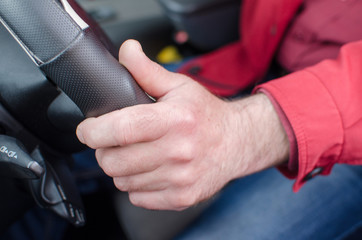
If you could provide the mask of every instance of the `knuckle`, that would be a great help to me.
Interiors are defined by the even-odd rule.
[[[193,141],[192,137],[181,138],[182,143],[176,144],[171,148],[170,148],[168,153],[170,158],[171,159],[175,161],[185,162],[189,162],[193,160],[195,157],[197,153],[197,149],[196,144],[193,143]]]
[[[155,125],[149,123],[158,122],[162,119],[159,112],[156,108],[152,107],[146,107],[139,105],[132,108],[125,109],[119,110],[119,116],[116,121],[113,122],[113,137],[115,142],[122,146],[129,145],[134,143],[139,140],[140,134],[140,129],[142,129],[142,132],[151,132],[155,130],[151,128]]]
[[[121,191],[126,191],[125,186],[121,180],[117,178],[113,178],[113,181],[116,188]]]
[[[110,157],[106,156],[104,156],[100,159],[102,160],[98,160],[99,165],[105,173],[105,174],[109,176],[114,177],[116,176],[116,168],[113,163],[113,161],[111,161]]]
[[[172,183],[176,186],[180,187],[184,187],[189,186],[195,183],[196,177],[193,170],[185,169],[180,170],[178,173],[173,175]]]
[[[145,131],[150,131],[152,132],[156,129],[153,129],[154,125],[149,123],[157,122],[161,122],[162,120],[162,113],[159,109],[152,106],[152,107],[143,108],[145,107],[134,108],[134,117],[137,121],[137,125],[138,129],[142,129]]]
[[[136,206],[137,207],[142,207],[142,204],[140,200],[137,196],[138,195],[131,192],[129,194],[129,199],[132,205]]]
[[[102,168],[106,175],[110,176],[111,177],[115,177],[116,175],[116,171],[115,173],[114,167],[113,167],[109,164],[107,164],[109,163],[105,164]]]
[[[164,76],[164,71],[165,71],[163,67],[159,64],[155,62],[153,62],[155,63],[151,65],[152,67],[152,71],[155,75],[153,76]]]
[[[120,178],[114,178],[113,180],[114,184],[118,190],[125,192],[129,191],[129,186],[125,180]]]
[[[190,207],[196,204],[197,202],[197,198],[195,194],[191,191],[189,190],[185,190],[187,191],[182,191],[178,194],[175,194],[172,201],[173,203],[173,207],[176,209],[182,209]]]
[[[196,159],[195,158],[197,154],[197,144],[196,144],[192,141],[195,139],[189,139],[183,144],[182,151],[182,155],[184,160],[190,161],[194,159]]]
[[[133,132],[134,132],[133,126],[130,120],[133,117],[130,117],[125,119],[119,118],[115,121],[113,123],[113,130],[114,128],[113,135],[114,141],[118,143],[120,145],[128,145],[131,141],[130,137],[133,136]]]
[[[197,115],[192,109],[179,108],[178,116],[178,124],[183,128],[187,130],[191,130],[195,128],[197,125],[198,120]]]

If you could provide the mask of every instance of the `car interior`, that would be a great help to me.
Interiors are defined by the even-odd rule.
[[[129,202],[127,194],[117,191],[110,180],[95,163],[94,152],[78,142],[75,133],[76,126],[86,117],[95,116],[123,107],[154,101],[142,92],[127,71],[116,60],[119,46],[127,39],[136,39],[141,43],[146,54],[152,59],[171,69],[173,65],[181,64],[183,59],[191,58],[213,50],[238,39],[239,0],[45,0],[28,1],[10,0],[0,2],[0,176],[1,180],[0,189],[0,238],[16,225],[25,221],[30,212],[42,211],[42,214],[55,216],[54,224],[65,221],[67,225],[63,239],[87,239],[91,238],[114,239],[171,239],[195,219],[209,203],[205,203],[181,212],[165,211],[151,211],[136,207]],[[116,85],[112,75],[122,76],[123,83]],[[38,226],[45,231],[46,225]],[[86,59],[96,59],[89,63]]]
[[[46,240],[98,239],[111,240],[117,239],[134,240],[163,240],[172,239],[195,220],[213,199],[183,211],[153,211],[133,206],[128,199],[128,194],[117,190],[112,181],[98,166],[93,151],[80,143],[75,134],[76,126],[87,117],[98,116],[117,109],[142,103],[151,103],[155,101],[142,91],[125,68],[117,62],[118,48],[126,39],[135,39],[140,42],[147,56],[173,72],[187,60],[217,49],[239,38],[238,29],[241,0],[26,0],[0,0],[0,203],[0,240],[19,239],[39,240],[39,234]],[[356,236],[348,239],[360,239],[360,230]],[[14,232],[19,238],[12,238]]]

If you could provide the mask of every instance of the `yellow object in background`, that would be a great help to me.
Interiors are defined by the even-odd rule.
[[[178,47],[172,46],[174,45],[170,45],[163,48],[156,57],[157,61],[161,64],[170,64],[180,62],[182,59],[182,57],[177,48]]]

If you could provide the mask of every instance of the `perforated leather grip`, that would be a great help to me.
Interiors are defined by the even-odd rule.
[[[46,76],[52,81],[74,101],[86,117],[97,116],[118,109],[133,105],[153,102],[137,84],[131,75],[107,50],[90,28],[81,29],[60,5],[58,1],[52,0],[0,0],[0,18],[2,22],[39,66]]]
[[[54,0],[0,0],[0,17],[2,21],[8,29],[29,52],[29,54],[41,62],[46,62],[61,52],[70,44],[71,44],[81,31],[80,27],[72,19],[61,7],[60,3]]]
[[[137,84],[126,68],[119,64],[117,60],[109,53],[90,29],[87,29],[60,55],[51,61],[40,66],[43,72],[53,81],[75,102],[86,117],[98,116],[102,114],[136,104],[151,103],[152,101]]]

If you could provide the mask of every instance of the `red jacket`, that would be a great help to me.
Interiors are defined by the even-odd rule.
[[[321,170],[321,174],[328,175],[335,163],[362,164],[362,40],[344,45],[337,60],[326,60],[316,65],[288,75],[282,78],[274,80],[256,87],[255,91],[262,89],[267,92],[280,107],[287,118],[294,133],[297,144],[298,158],[298,173],[291,172],[287,167],[281,167],[282,172],[288,177],[297,179],[293,188],[296,192],[306,181],[306,177],[317,170]],[[303,0],[243,0],[241,23],[241,40],[189,63],[181,71],[198,80],[216,94],[224,96],[234,94],[247,87],[254,85],[263,78],[280,43],[287,27]],[[188,71],[198,65],[198,72],[196,76]]]

